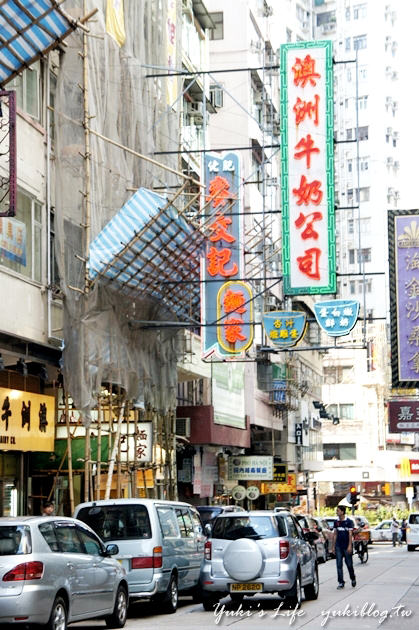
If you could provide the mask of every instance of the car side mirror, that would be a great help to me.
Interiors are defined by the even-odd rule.
[[[118,554],[119,552],[119,548],[117,544],[108,544],[105,549],[105,555],[108,556],[113,556]]]
[[[210,523],[207,523],[204,528],[205,534],[209,537],[211,537],[212,531],[212,527]]]

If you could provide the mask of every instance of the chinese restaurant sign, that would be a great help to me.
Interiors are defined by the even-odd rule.
[[[201,264],[201,277],[203,284],[201,299],[201,320],[204,325],[202,331],[202,352],[204,357],[208,357],[215,353],[219,356],[243,356],[244,351],[250,346],[253,340],[253,319],[252,292],[250,286],[240,280],[243,272],[243,223],[240,211],[241,207],[239,191],[239,158],[235,152],[222,155],[206,153],[204,163],[206,187],[205,205],[206,224],[209,230],[205,254]]]
[[[55,397],[14,390],[0,388],[0,450],[38,451],[49,452],[54,452],[55,424]]]
[[[389,401],[388,405],[389,423],[389,433],[414,432],[419,432],[419,401],[411,400],[406,400],[402,401]]]
[[[349,334],[355,325],[358,317],[359,307],[359,302],[354,300],[331,300],[320,302],[314,304],[314,310],[317,322],[324,332],[331,336],[343,336]]]
[[[405,386],[410,388],[419,386],[419,215],[418,211],[408,211],[394,210],[389,212],[388,230],[389,234],[390,307],[392,374],[392,383],[393,387]]]
[[[279,493],[297,493],[296,477],[296,473],[288,473],[286,481],[281,483],[277,482],[269,483],[261,483],[261,490],[262,494]]]
[[[306,317],[305,313],[296,311],[271,311],[263,314],[263,324],[265,332],[271,344],[275,347],[288,347],[296,345],[304,335],[306,328]]]
[[[26,225],[24,223],[12,218],[0,218],[0,255],[24,266],[26,266]]]
[[[333,96],[332,41],[327,41],[302,42],[281,45],[281,104],[282,126],[281,130],[282,206],[284,282],[284,293],[289,295],[304,294],[323,294],[336,292],[334,193]]]

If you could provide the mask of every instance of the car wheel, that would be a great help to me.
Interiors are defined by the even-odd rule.
[[[413,552],[415,550],[415,546],[413,545],[407,545],[407,551],[409,552]]]
[[[292,591],[292,595],[287,596],[285,599],[286,605],[293,609],[300,608],[302,600],[302,593],[301,578],[298,572],[296,578]]]
[[[318,598],[319,590],[318,567],[317,569],[317,565],[314,570],[313,581],[313,582],[305,587],[304,586],[304,590],[305,598],[308,600],[315,600]]]
[[[128,609],[128,597],[126,589],[120,584],[117,591],[113,613],[109,616],[105,618],[106,626],[109,628],[123,628],[126,622]]]
[[[64,600],[61,596],[57,596],[54,601],[49,620],[45,626],[44,625],[45,630],[66,630],[67,626],[67,608],[66,604]]]
[[[237,593],[230,593],[230,597],[232,601],[233,602],[239,604],[243,602],[244,596],[243,594]]]
[[[202,604],[205,611],[213,611],[218,603],[219,602],[219,598],[215,595],[204,591],[203,593]]]
[[[172,575],[170,579],[168,587],[166,592],[163,598],[163,608],[164,612],[168,614],[172,614],[176,612],[177,608],[178,600],[178,585],[176,576]]]

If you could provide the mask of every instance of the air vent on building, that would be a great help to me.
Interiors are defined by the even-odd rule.
[[[190,437],[190,418],[184,417],[177,417],[176,420],[176,435],[187,438]]]

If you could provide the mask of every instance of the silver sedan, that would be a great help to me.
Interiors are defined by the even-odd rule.
[[[127,615],[128,589],[124,570],[118,562],[109,556],[119,553],[117,545],[105,546],[91,529],[76,519],[61,517],[17,517],[13,518],[0,518],[0,624],[24,624],[33,623],[45,625],[49,630],[65,630],[68,622],[80,621],[96,617],[105,618],[108,628],[123,628]]]

